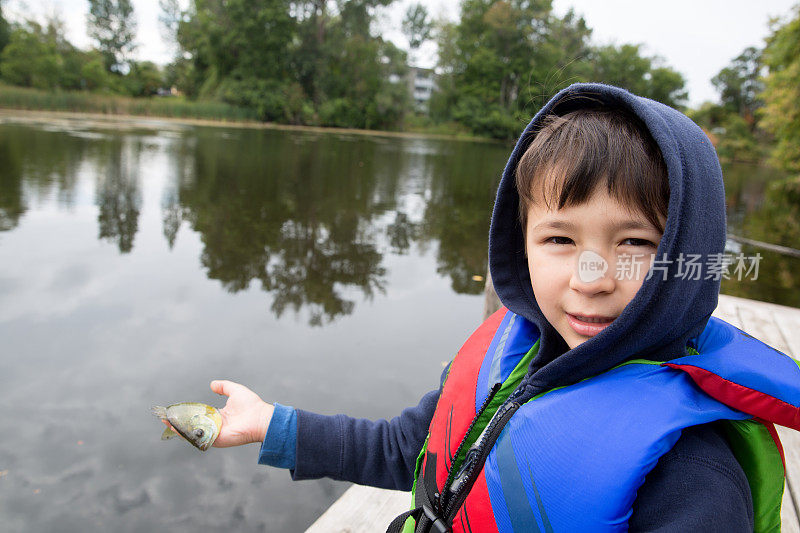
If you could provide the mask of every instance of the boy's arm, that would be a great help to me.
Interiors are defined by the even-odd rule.
[[[719,430],[712,423],[686,429],[674,447],[660,459],[657,465],[647,476],[637,495],[628,527],[633,532],[654,532],[665,533],[695,531],[728,533],[753,532],[753,511],[751,495],[747,478]]]
[[[449,370],[449,364],[441,374],[439,390],[428,392],[415,407],[406,409],[398,416],[390,420],[373,421],[353,418],[344,415],[324,416],[300,410],[296,410],[296,450],[295,465],[291,472],[292,478],[296,480],[326,477],[354,482],[359,484],[399,490],[411,490],[416,461],[425,441],[442,386]]]
[[[297,435],[295,468],[291,472],[293,479],[298,480],[324,477],[355,482],[359,484],[399,490],[411,490],[416,460],[424,443],[440,391],[431,391],[425,395],[416,407],[405,409],[401,414],[390,421],[382,420],[375,421],[352,418],[344,415],[324,416],[297,409]]]

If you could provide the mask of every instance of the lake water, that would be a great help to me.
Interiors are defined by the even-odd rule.
[[[60,119],[36,120],[5,115],[0,131],[0,385],[6,416],[0,447],[0,528],[4,531],[303,531],[348,485],[327,480],[292,482],[287,472],[257,465],[258,445],[202,453],[183,442],[158,440],[163,426],[148,413],[151,405],[190,401],[225,404],[207,388],[213,378],[233,379],[249,386],[265,399],[328,414],[343,413],[372,418],[391,417],[438,385],[440,371],[482,316],[482,277],[486,270],[486,236],[495,188],[510,148],[500,144],[307,132],[187,126],[150,120],[96,122]],[[739,167],[729,193],[732,229],[737,231],[757,205],[772,176]],[[781,274],[744,285],[727,284],[728,292],[798,306],[798,278]],[[773,262],[790,261],[778,271],[800,272],[797,260],[776,256]]]

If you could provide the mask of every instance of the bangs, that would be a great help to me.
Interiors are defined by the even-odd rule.
[[[637,117],[621,110],[584,110],[572,112],[563,116],[552,115],[547,117],[516,167],[516,184],[520,199],[519,208],[520,221],[525,229],[529,205],[545,205],[549,210],[579,205],[589,200],[598,187],[604,186],[609,195],[632,211],[640,211],[653,226],[663,233],[664,229],[660,217],[666,219],[669,199],[669,190],[666,167],[659,149]]]

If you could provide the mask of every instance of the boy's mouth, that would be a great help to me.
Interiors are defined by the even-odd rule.
[[[574,315],[567,312],[568,321],[573,330],[580,335],[587,336],[594,336],[611,324],[616,317],[595,316],[583,315]]]

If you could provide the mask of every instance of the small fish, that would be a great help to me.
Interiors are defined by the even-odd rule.
[[[207,450],[213,443],[219,434],[222,424],[222,418],[220,412],[214,407],[202,403],[184,402],[165,407],[161,406],[154,406],[151,410],[153,415],[169,422],[173,429],[167,427],[160,437],[164,440],[174,437],[179,434],[197,448],[203,451]]]

